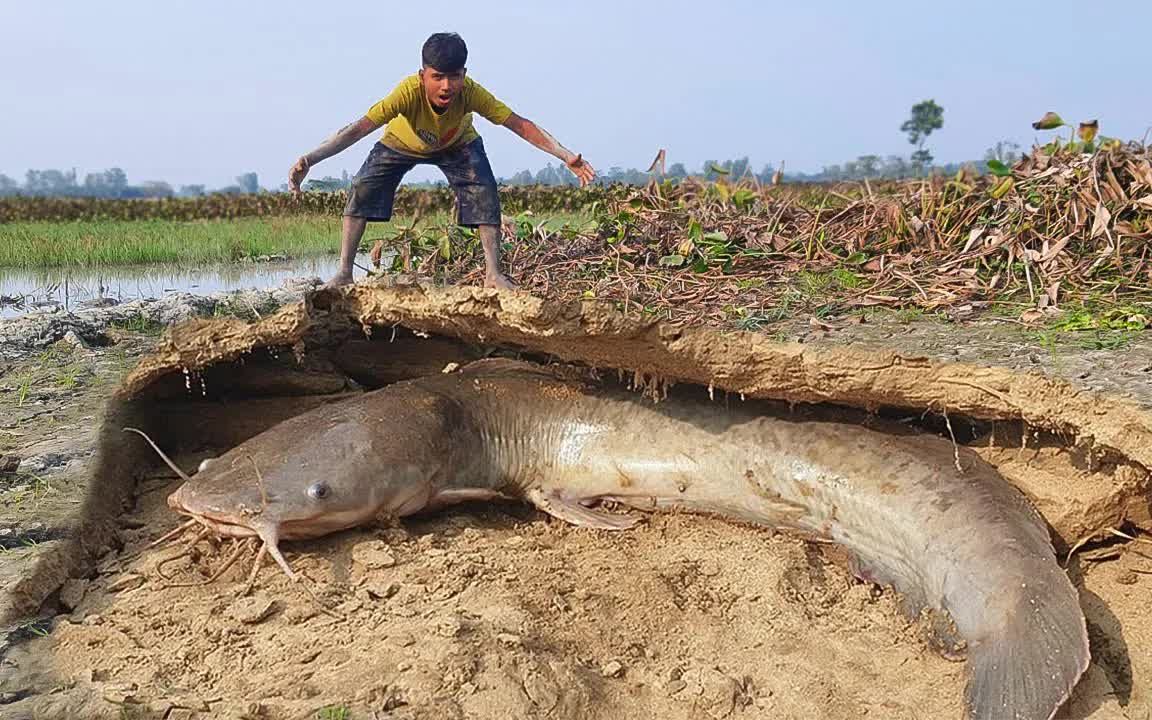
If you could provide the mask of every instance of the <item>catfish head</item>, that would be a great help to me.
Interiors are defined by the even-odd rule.
[[[185,482],[167,498],[169,507],[223,536],[238,538],[257,537],[289,577],[296,577],[278,550],[279,540],[317,537],[382,518],[406,516],[427,507],[447,478],[453,455],[452,440],[458,415],[453,402],[427,393],[395,393],[394,403],[379,395],[386,389],[323,407],[282,422],[204,464],[194,477],[187,477],[142,431],[126,428],[143,436]]]

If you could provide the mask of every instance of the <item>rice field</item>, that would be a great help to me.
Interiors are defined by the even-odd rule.
[[[162,263],[193,264],[218,264],[272,256],[299,257],[339,252],[341,217],[326,215],[294,215],[278,217],[252,217],[227,220],[143,220],[53,221],[0,223],[0,267],[21,268],[63,267],[92,267]],[[371,223],[363,239],[364,247],[369,247],[379,238],[391,243],[402,231],[411,235],[422,233],[444,235],[450,227],[450,215],[445,212],[423,217],[412,229],[412,219],[400,217],[390,223]],[[555,214],[546,217],[548,226],[575,224],[583,227],[592,221],[589,216],[574,214]]]

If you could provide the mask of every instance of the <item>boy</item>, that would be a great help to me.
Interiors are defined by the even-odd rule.
[[[499,262],[501,209],[497,186],[481,140],[472,123],[472,112],[477,112],[493,123],[505,126],[530,143],[562,160],[584,187],[595,178],[594,169],[577,154],[572,153],[532,122],[517,115],[476,82],[466,76],[467,47],[456,33],[437,33],[429,37],[422,47],[422,66],[419,72],[405,79],[386,97],[371,107],[362,118],[344,127],[315,150],[299,158],[289,172],[289,187],[296,193],[311,166],[345,149],[386,123],[388,128],[352,181],[344,214],[340,266],[328,287],[342,286],[353,281],[353,260],[368,221],[390,220],[395,192],[403,176],[419,162],[438,165],[456,193],[460,225],[476,227],[485,252],[485,287],[514,288],[501,271]]]

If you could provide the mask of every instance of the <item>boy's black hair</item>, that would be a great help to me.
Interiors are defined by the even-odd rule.
[[[422,52],[422,61],[424,66],[446,73],[457,72],[465,67],[468,51],[463,39],[456,33],[437,33],[430,36],[423,45]]]

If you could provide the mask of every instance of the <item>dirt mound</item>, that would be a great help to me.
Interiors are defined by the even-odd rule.
[[[177,523],[163,501],[176,482],[125,425],[144,428],[187,468],[288,417],[339,397],[496,353],[577,363],[630,378],[638,392],[660,393],[669,383],[707,386],[715,393],[834,405],[847,416],[880,413],[909,420],[972,446],[1036,501],[1063,547],[1151,529],[1148,468],[1152,466],[1152,414],[1136,405],[1046,377],[887,353],[775,343],[760,335],[673,326],[592,303],[552,304],[529,296],[468,288],[359,285],[339,291],[321,291],[254,324],[236,320],[195,321],[176,327],[109,402],[89,496],[69,541],[6,594],[9,617],[24,616],[42,606],[57,613],[54,632],[12,650],[2,680],[11,711],[46,717],[193,717],[312,717],[322,705],[360,717],[673,717],[959,717],[964,667],[938,658],[897,610],[896,597],[853,580],[838,552],[787,537],[686,515],[656,516],[637,531],[612,535],[562,527],[519,505],[477,505],[393,527],[355,530],[285,548],[314,583],[314,598],[266,569],[251,594],[240,594],[248,569],[237,564],[212,585],[175,587],[212,576],[228,553],[199,550],[172,560],[173,549],[143,550],[147,542]],[[1152,709],[1152,622],[1146,606],[1149,568],[1131,545],[1094,546],[1093,553],[1120,559],[1099,567],[1078,555],[1071,566],[1092,632],[1094,663],[1075,694],[1066,717],[1141,717]]]

